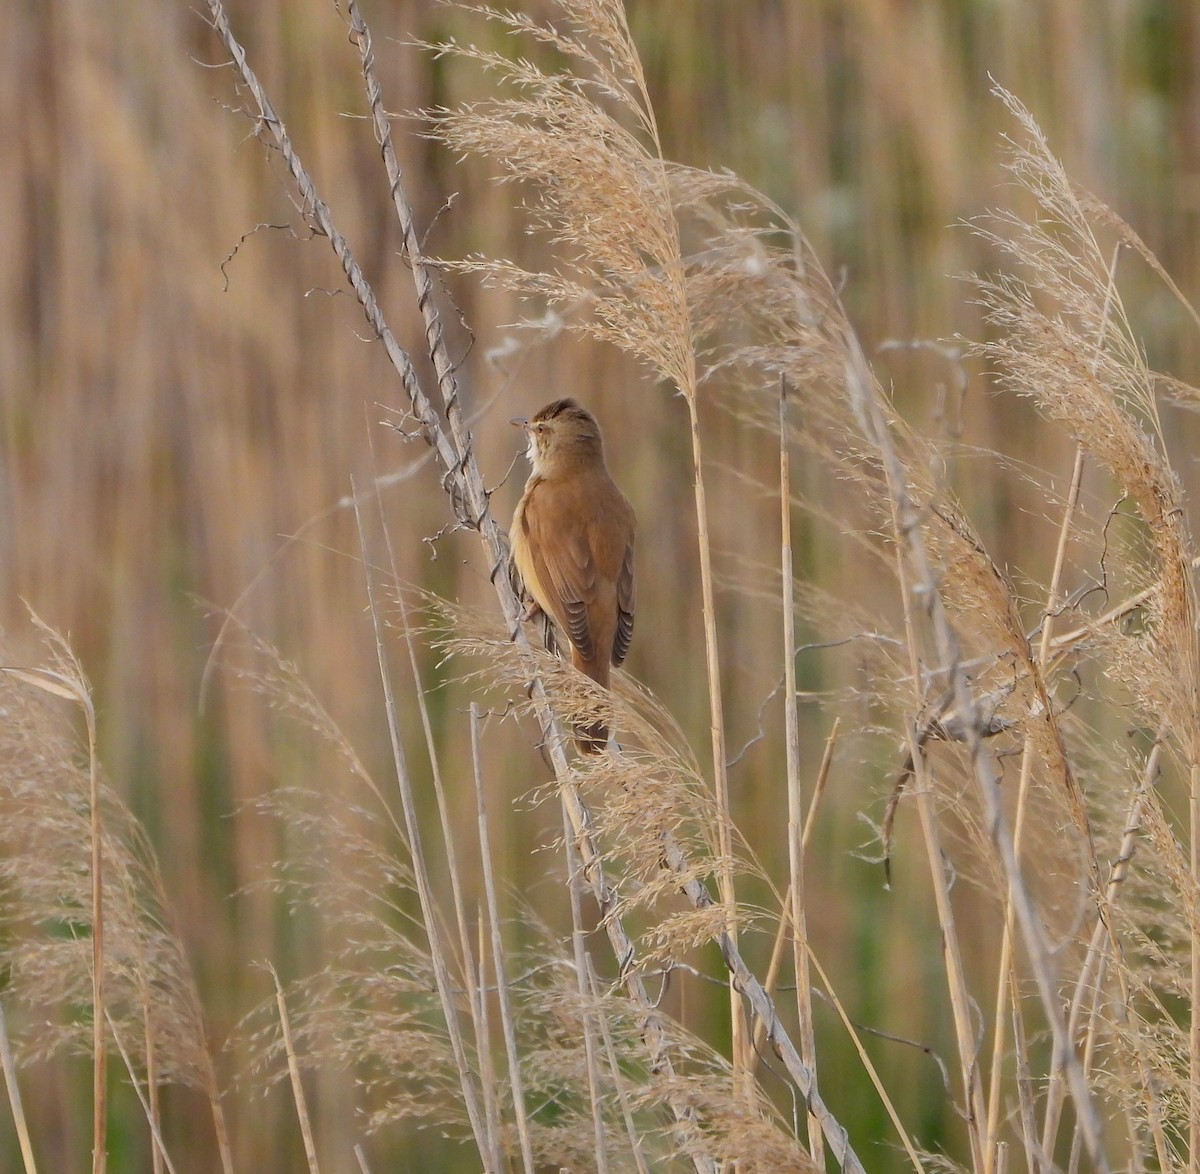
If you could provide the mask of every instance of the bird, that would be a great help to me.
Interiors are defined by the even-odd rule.
[[[510,421],[525,431],[531,472],[515,511],[511,534],[512,560],[533,602],[526,619],[544,611],[570,643],[572,664],[603,688],[610,688],[611,668],[623,664],[630,645],[635,613],[634,551],[636,519],[633,507],[613,480],[606,465],[601,430],[594,416],[569,396],[552,401],[530,418]],[[607,744],[609,730],[604,722],[598,721],[576,727],[576,746],[585,754],[599,753]]]

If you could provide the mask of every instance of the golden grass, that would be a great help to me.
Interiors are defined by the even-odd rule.
[[[385,1167],[401,1152],[427,1164],[805,1168],[807,1151],[868,1168],[1185,1167],[1200,1149],[1197,890],[1200,796],[1187,416],[1195,318],[1179,293],[1196,285],[1177,189],[1140,182],[1165,160],[1167,133],[1136,135],[1119,111],[1190,131],[1144,58],[1171,50],[1123,10],[1046,4],[1027,26],[996,6],[949,21],[855,2],[843,10],[565,1],[499,13],[400,5],[372,47],[360,16],[340,57],[336,22],[261,5],[241,30],[261,94],[181,62],[221,59],[209,29],[174,16],[16,13],[10,46],[44,45],[36,72],[7,76],[18,164],[2,175],[4,462],[13,523],[0,537],[6,590],[54,618],[97,683],[95,743],[118,792],[91,804],[73,733],[21,677],[4,682],[4,1010],[19,1069],[6,1072],[18,1140],[0,1125],[0,1158],[69,1169],[119,1114],[155,1169]],[[563,390],[594,405],[642,517],[641,610],[628,679],[603,696],[521,638],[498,526],[517,490],[505,417]],[[852,851],[897,783],[891,894]],[[603,710],[623,751],[569,763],[557,730]],[[213,91],[254,114],[269,93],[293,136],[287,145],[211,109]],[[186,594],[233,607],[201,717],[195,705],[216,626]],[[94,1060],[96,1128],[64,1092],[74,1050]],[[446,153],[386,111],[432,106]],[[870,1036],[874,1029],[928,1045],[952,1074],[944,1090],[920,1052]],[[1028,69],[1035,38],[1065,46],[1056,69]],[[976,77],[982,44],[990,67],[1039,117]],[[751,181],[671,162],[669,156],[738,167]],[[430,56],[383,39],[386,30],[443,46]],[[205,1017],[231,1046],[219,1066],[209,1058]],[[1073,181],[1076,175],[1128,211],[1124,221]],[[215,1126],[189,1112],[191,1089],[212,1106]],[[294,160],[312,185],[289,204]],[[104,949],[89,894],[104,889]],[[345,273],[369,311],[338,295]],[[386,349],[358,341],[392,323]]]

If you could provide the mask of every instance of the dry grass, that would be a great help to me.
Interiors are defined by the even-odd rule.
[[[161,586],[80,639],[81,661],[106,665],[101,706],[63,642],[0,682],[5,911],[0,1048],[21,1160],[67,1167],[139,1098],[141,1151],[156,1169],[384,1168],[396,1161],[510,1168],[1185,1169],[1200,1155],[1200,900],[1200,749],[1188,464],[1177,448],[1189,380],[1159,373],[1146,353],[1194,356],[1195,316],[1152,253],[1167,225],[1141,236],[1074,181],[1049,144],[1087,140],[1087,110],[1066,81],[1036,78],[1070,115],[1049,136],[1007,90],[984,121],[1009,135],[1003,210],[945,231],[996,198],[970,168],[983,141],[951,82],[947,29],[854,3],[843,22],[751,3],[754,55],[817,46],[771,116],[804,109],[760,183],[669,161],[688,137],[672,106],[712,84],[713,68],[675,75],[659,9],[607,0],[545,0],[514,15],[466,4],[420,14],[427,87],[399,78],[408,48],[372,38],[355,4],[346,5],[348,75],[332,85],[327,30],[277,41],[269,12],[231,25],[210,5],[233,71],[203,77],[249,118],[248,169],[258,176],[262,146],[282,196],[235,189],[221,164],[205,189],[242,234],[273,200],[292,232],[248,235],[228,262],[233,294],[222,308],[160,301],[155,321],[179,349],[154,351],[143,298],[80,209],[56,247],[79,259],[73,282],[123,291],[56,349],[7,348],[6,373],[40,369],[55,405],[77,385],[95,389],[87,412],[58,412],[87,443],[67,462],[31,399],[4,411],[19,507],[39,478],[60,488],[72,524],[3,537],[34,601],[99,612],[139,557],[163,561]],[[547,398],[564,384],[596,407],[642,516],[639,629],[629,673],[605,694],[538,646],[506,569],[500,482],[512,454],[491,402]],[[196,179],[168,134],[158,159],[105,98],[113,63],[97,54],[62,99],[64,111],[89,109],[137,191],[166,171]],[[229,603],[200,721],[164,647],[209,645],[213,632],[162,602],[176,583]],[[44,1094],[76,1053],[92,1060],[94,1124],[53,1149],[45,1104],[79,1107]],[[972,281],[908,281],[918,238],[940,256],[958,241]],[[561,731],[600,716],[618,731],[619,751],[574,761]],[[837,133],[837,59],[871,99],[853,141]],[[163,248],[175,261],[213,251],[174,206]],[[1065,6],[1047,5],[1076,65],[1093,35]],[[394,429],[366,449],[353,380]],[[162,550],[140,538],[138,502],[158,483]],[[53,586],[54,569],[105,566],[104,591]],[[44,695],[48,689],[85,706],[86,748]],[[206,1012],[230,1033],[228,1082],[209,1056]],[[898,342],[932,322],[978,343]],[[176,785],[170,801],[146,802],[137,766]],[[177,417],[138,387],[184,385]],[[343,145],[357,135],[384,155],[379,175]],[[723,27],[721,69],[740,56],[738,16]],[[387,111],[425,106],[430,142]],[[209,1106],[212,1127],[186,1126],[189,1089]],[[56,30],[67,48],[90,43],[82,16]],[[58,126],[63,160],[79,155],[76,117]],[[893,47],[846,64],[854,35]],[[169,35],[216,58],[209,30]],[[366,117],[327,131],[320,120],[346,106]],[[112,716],[144,707],[144,736]],[[152,77],[151,41],[126,47]],[[100,784],[101,756],[120,782],[121,799]],[[805,148],[824,129],[844,155]],[[499,220],[530,234],[492,245]],[[326,348],[312,343],[330,318],[343,328]],[[379,474],[406,442],[401,474]],[[873,262],[900,281],[863,281]],[[981,367],[996,397],[973,397]],[[304,258],[297,277],[271,251]]]
[[[46,631],[47,665],[25,668],[8,665],[0,676],[0,701],[4,715],[0,801],[3,811],[1,882],[5,892],[5,998],[22,1013],[15,1059],[29,1066],[64,1052],[103,1057],[110,1040],[124,1061],[127,1078],[139,1092],[151,1135],[159,1134],[158,1093],[164,1083],[192,1088],[208,1099],[225,1169],[230,1168],[226,1127],[199,994],[179,936],[172,923],[153,850],[127,808],[97,780],[94,748],[86,768],[79,764],[70,718],[50,708],[45,693],[90,706],[90,691],[62,638]],[[99,1075],[93,1091],[93,1101],[103,1113],[107,1100],[104,1076]],[[104,1123],[96,1125],[99,1169],[104,1165]]]

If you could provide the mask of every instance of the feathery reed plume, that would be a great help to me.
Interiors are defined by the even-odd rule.
[[[1195,811],[1200,757],[1200,725],[1192,548],[1179,481],[1168,463],[1155,383],[1113,280],[1117,255],[1127,245],[1164,277],[1161,268],[1121,219],[1071,182],[1027,110],[1008,92],[996,90],[1021,127],[1022,138],[1012,146],[1010,170],[1037,202],[1038,218],[1028,221],[1000,213],[978,231],[1018,266],[1020,276],[978,281],[982,302],[999,335],[980,348],[1010,390],[1032,399],[1046,417],[1067,427],[1085,453],[1106,469],[1136,510],[1139,534],[1102,552],[1103,580],[1142,593],[1142,622],[1133,630],[1083,615],[1089,639],[1102,657],[1109,680],[1122,686],[1133,709],[1179,757]],[[1162,1161],[1166,1158],[1160,1097],[1181,1080],[1180,1057],[1186,1057],[1188,1092],[1174,1105],[1188,1123],[1187,1149],[1194,1161],[1200,1145],[1200,1120],[1195,1091],[1200,1069],[1200,1021],[1193,1013],[1186,1038],[1178,1038],[1169,1055],[1155,1045],[1170,1016],[1152,1030],[1129,999],[1131,985],[1145,989],[1145,976],[1132,965],[1133,943],[1122,944],[1121,923],[1140,942],[1144,932],[1127,923],[1129,902],[1115,918],[1102,899],[1101,910],[1110,928],[1112,955],[1104,962],[1120,992],[1121,1010],[1113,1022],[1114,1036],[1126,1042],[1139,1064],[1125,1075],[1126,1098],[1136,1089],[1133,1137],[1145,1131]],[[1150,844],[1174,858],[1166,874],[1191,927],[1188,959],[1180,963],[1192,1006],[1200,990],[1200,950],[1196,947],[1197,824],[1192,821],[1185,846],[1162,813],[1156,766],[1147,765],[1146,782],[1123,784],[1137,814],[1151,825]],[[1063,1073],[1056,1066],[1050,1086],[1041,1144],[1054,1145]],[[1100,242],[1103,233],[1119,245],[1110,265]],[[1088,1036],[1089,1059],[1097,1044],[1093,1017]],[[1124,878],[1125,847],[1113,868]],[[1142,867],[1162,868],[1161,858]],[[1158,762],[1158,743],[1148,761]]]
[[[436,995],[425,927],[412,916],[414,878],[377,783],[354,771],[363,799],[331,812],[324,795],[282,788],[259,807],[282,822],[296,849],[266,883],[305,917],[318,917],[331,946],[328,966],[272,995],[243,1023],[240,1035],[255,1063],[245,1077],[260,1089],[289,1079],[295,1087],[302,1070],[332,1067],[356,1073],[367,1132],[412,1117],[459,1139],[473,1135],[461,1094],[461,1077]],[[815,1169],[762,1094],[749,1107],[725,1095],[729,1065],[700,1040],[668,1022],[673,1068],[663,1071],[647,1063],[640,1012],[618,993],[622,982],[598,987],[593,972],[581,990],[574,973],[577,964],[530,909],[521,916],[532,941],[518,958],[505,958],[500,936],[494,937],[495,971],[505,971],[513,1027],[506,1040],[510,1070],[517,1063],[528,1113],[525,1139],[507,1123],[518,1119],[517,1088],[511,1080],[497,1082],[501,1126],[493,1135],[492,1165],[528,1153],[536,1165],[587,1166],[593,1149],[591,1118],[598,1114],[610,1161],[618,1168],[638,1155],[660,1161],[678,1158],[696,1163],[737,1158],[753,1169]],[[297,687],[289,665],[271,665],[269,648],[256,642],[263,664],[242,677],[322,737],[342,738],[308,691]],[[473,1016],[466,960],[446,950],[460,1007]],[[607,1062],[595,1068],[587,1058],[588,1023],[601,1023]],[[479,652],[480,636],[465,631],[437,642],[449,653]],[[486,1031],[470,1056],[472,1080],[480,1079],[492,1063]],[[479,622],[438,602],[436,622],[444,631],[448,613],[460,624]],[[663,1124],[681,1103],[690,1107],[688,1131]],[[711,935],[711,927],[672,945],[680,953]],[[505,686],[509,679],[488,654],[483,669]],[[480,990],[485,1002],[504,998],[487,984]],[[342,761],[356,761],[347,747],[337,746]],[[646,862],[646,877],[663,870]],[[637,908],[648,908],[649,900],[639,893]]]
[[[577,785],[590,808],[597,842],[602,846],[604,859],[622,879],[615,887],[615,909],[623,916],[674,903],[682,879],[704,884],[720,872],[718,814],[711,792],[683,736],[661,703],[622,672],[615,672],[612,691],[602,691],[552,654],[536,653],[537,669],[557,712],[572,722],[577,714],[598,712],[618,724],[627,742],[620,755],[604,755],[576,766]],[[424,597],[425,638],[457,666],[454,676],[459,682],[507,704],[518,717],[530,712],[533,704],[519,699],[528,678],[529,661],[488,618],[433,596]],[[657,916],[653,929],[646,936],[636,964],[645,970],[679,957],[720,930],[720,907],[704,906]],[[682,872],[670,872],[662,868],[662,843],[667,834],[682,853]],[[532,798],[542,800],[552,797],[552,789],[538,788]],[[750,872],[753,864],[734,859],[729,866]]]
[[[93,1107],[93,1174],[103,1174],[107,1160],[107,1052],[105,987],[103,818],[101,811],[96,739],[96,719],[91,690],[81,667],[66,642],[34,615],[33,620],[53,650],[52,667],[29,670],[9,668],[5,672],[49,694],[73,701],[83,711],[87,735],[90,866],[91,928]]]
[[[154,854],[139,824],[99,777],[93,744],[87,767],[80,767],[71,725],[35,692],[77,698],[82,677],[64,640],[43,628],[50,650],[49,667],[0,672],[0,706],[6,716],[0,730],[0,879],[6,892],[0,959],[8,976],[6,999],[20,1026],[13,1032],[18,1063],[31,1064],[64,1051],[97,1056],[96,1033],[106,1025],[133,1064],[128,1078],[148,1086],[147,1110],[153,1113],[160,1084],[180,1084],[207,1097],[224,1170],[232,1170],[228,1139],[198,991],[170,915]],[[93,959],[92,842],[98,831],[105,872],[103,891],[103,1006],[96,1007]],[[97,1135],[100,1155],[104,1152],[102,1129]]]
[[[286,991],[291,1039],[290,1050],[279,1021],[275,992],[242,1024],[239,1033],[254,1061],[246,1076],[262,1089],[292,1076],[292,1069],[329,1065],[353,1071],[362,1088],[368,1131],[410,1116],[426,1117],[435,1112],[438,1125],[457,1134],[470,1131],[457,1063],[440,1010],[428,948],[418,942],[408,907],[413,895],[412,869],[385,845],[395,842],[395,824],[369,789],[362,803],[332,814],[323,795],[283,788],[259,805],[262,812],[280,820],[301,850],[278,864],[266,885],[304,915],[317,917],[330,940],[327,965],[317,974],[290,984]]]
[[[1122,1088],[1133,1153],[1146,1137],[1165,1167],[1178,1159],[1163,1124],[1174,1110],[1195,1128],[1189,1094],[1178,1083],[1196,1064],[1195,1016],[1185,1025],[1140,1019],[1135,988],[1150,1007],[1164,1005],[1146,977],[1155,967],[1130,965],[1148,933],[1131,927],[1146,916],[1154,937],[1186,943],[1167,986],[1185,1000],[1200,970],[1191,957],[1196,900],[1191,852],[1164,811],[1152,766],[1123,778],[1087,743],[1098,736],[1062,711],[1060,682],[1094,657],[1142,721],[1177,748],[1182,770],[1194,794],[1196,709],[1193,561],[1177,479],[1165,459],[1155,386],[1116,290],[1114,271],[1096,236],[1104,231],[1161,270],[1119,218],[1072,186],[1032,120],[1011,95],[1001,95],[1022,124],[1024,140],[1014,147],[1013,172],[1039,203],[1034,221],[1003,212],[979,230],[1020,272],[977,282],[996,336],[980,348],[1008,388],[1034,399],[1048,418],[1067,424],[1085,454],[1098,458],[1137,509],[1142,534],[1109,534],[1115,509],[1093,524],[1077,512],[1081,463],[1078,457],[1064,509],[1054,580],[1038,628],[1025,632],[1017,590],[992,560],[945,480],[943,456],[907,426],[879,391],[831,287],[792,228],[792,252],[774,245],[768,228],[743,230],[740,250],[702,253],[709,289],[738,287],[746,321],[708,320],[725,334],[708,351],[733,411],[765,431],[775,426],[776,407],[765,392],[783,374],[799,390],[806,424],[793,441],[861,490],[853,505],[890,537],[906,602],[907,658],[887,630],[859,621],[858,636],[881,662],[896,661],[872,680],[872,697],[895,707],[911,730],[905,771],[917,770],[917,799],[937,886],[948,816],[960,822],[954,867],[999,896],[1005,926],[1021,920],[1032,971],[1056,1045],[1040,1102],[1030,1073],[1023,976],[1006,950],[1000,963],[996,1034],[998,1058],[1009,989],[1016,1019],[1024,1147],[1030,1155],[1054,1153],[1065,1094],[1077,1102],[1073,1148],[1086,1147],[1098,1169],[1107,1167],[1097,1108],[1100,1095]],[[1002,1064],[993,1063],[986,1132],[968,984],[947,891],[937,888],[964,1083],[972,1105],[972,1164],[990,1170],[998,1159]],[[1112,827],[1132,828],[1130,810],[1166,859],[1146,862],[1173,893],[1189,930],[1164,931],[1161,913],[1125,899],[1120,914],[1107,907],[1112,895],[1139,889]],[[1089,615],[1086,590],[1067,591],[1061,581],[1065,545],[1091,537],[1104,591],[1124,591],[1142,618],[1131,627],[1128,602]],[[994,736],[1022,755],[1015,833],[1007,832],[997,790],[999,765],[982,740]],[[1121,1010],[1105,1025],[1094,1001],[1080,1053],[1071,1045],[1083,1016],[1082,991],[1103,974]],[[1097,1055],[1111,1046],[1135,1059],[1110,1080],[1100,1079]],[[1094,945],[1050,955],[1043,925],[1072,944],[1091,925]],[[1052,638],[1054,618],[1069,608],[1084,624],[1060,643]],[[933,738],[969,749],[933,766]],[[1112,882],[1102,886],[1100,861],[1105,850],[1119,852]],[[710,205],[705,220],[733,229],[735,217]],[[1069,1025],[1057,1008],[1072,986],[1077,993]],[[903,693],[915,685],[926,699],[915,713]],[[1153,1042],[1164,1030],[1173,1036],[1169,1059]],[[1103,787],[1118,787],[1116,806]],[[1163,1091],[1174,1086],[1170,1110]]]

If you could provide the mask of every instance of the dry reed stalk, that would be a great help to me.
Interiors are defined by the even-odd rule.
[[[156,1057],[156,1044],[153,1020],[149,1010],[149,998],[144,1001],[143,1018],[143,1042],[146,1059],[147,1072],[146,1077],[148,1118],[154,1138],[152,1149],[152,1166],[153,1174],[162,1174],[163,1159],[168,1159],[160,1137],[161,1116],[158,1091],[158,1071]]]
[[[985,1123],[985,1106],[978,1061],[973,1009],[947,878],[947,857],[944,851],[924,760],[915,742],[915,734],[910,732],[909,752],[913,756],[915,793],[940,933],[942,958],[952,1010],[955,1039],[964,1101],[962,1113],[966,1124],[974,1169],[983,1169],[985,1161],[980,1131]]]
[[[149,1083],[150,1078],[149,1071],[147,1075],[148,1090],[143,1093],[132,1059],[124,1045],[119,1031],[111,1015],[106,1013],[106,1021],[111,1032],[144,1115],[151,1134],[152,1159],[155,1169],[160,1169],[165,1165],[170,1174],[176,1174],[174,1165],[167,1150],[161,1132],[160,1123],[152,1097],[153,1085]]]
[[[1200,938],[1193,932],[1191,947],[1191,1017],[1189,1035],[1189,1083],[1190,1087],[1189,1110],[1189,1171],[1193,1174],[1200,1170],[1200,1010],[1200,945]],[[1191,880],[1194,888],[1200,888],[1200,767],[1195,740],[1200,738],[1200,730],[1193,726],[1192,735],[1193,740],[1191,768],[1189,774],[1189,820]]]
[[[365,533],[356,498],[356,515],[359,525],[370,614],[374,630],[379,669],[398,788],[403,812],[407,847],[411,860],[425,928],[430,944],[430,954],[438,996],[450,1039],[468,1118],[481,1155],[488,1153],[486,1122],[479,1103],[480,1093],[468,1061],[447,963],[447,953],[441,941],[429,872],[426,866],[414,793],[403,746],[384,634],[383,618],[380,612]]]
[[[409,664],[438,808],[446,870],[450,882],[461,961],[459,968],[466,988],[476,1034],[477,1054],[482,1058],[490,1056],[485,1028],[486,987],[477,981],[470,940],[466,910],[449,809],[423,683],[418,662],[415,635],[409,620],[408,607],[403,590],[397,589],[394,596],[399,615],[399,622],[409,657]],[[393,582],[399,584],[400,578],[390,531],[380,503],[379,519]],[[492,1080],[484,1079],[480,1090],[488,1097],[493,1086]],[[498,1156],[493,1150],[493,1160],[498,1162]]]
[[[31,1140],[23,1108],[17,1074],[9,1039],[2,1000],[0,1000],[0,1062],[4,1075],[7,1093],[22,1156],[23,1163],[26,1174],[36,1174],[36,1164]]]
[[[479,1067],[479,1085],[487,1131],[488,1148],[480,1154],[485,1170],[503,1171],[505,1167],[505,1154],[502,1139],[502,1111],[499,1086],[491,1046],[491,1015],[487,997],[488,981],[486,960],[488,955],[487,920],[481,909],[477,909],[477,939],[475,953],[478,959],[477,968],[471,979],[474,989],[479,992],[479,1001],[473,1008],[473,1024]]]
[[[648,1174],[648,1165],[643,1151],[644,1147],[635,1125],[632,1106],[626,1090],[626,1082],[619,1063],[611,1031],[606,1017],[601,1013],[597,1019],[615,1089],[630,1145],[630,1150],[639,1174]],[[584,955],[586,990],[591,999],[598,1002],[599,996],[597,980],[590,956]]]
[[[862,1038],[862,1034],[851,1020],[829,977],[815,954],[809,949],[809,960],[824,988],[825,996],[834,1008],[879,1098],[914,1169],[923,1173],[925,1168],[912,1138],[876,1066],[870,1057]]]
[[[89,769],[89,784],[91,819],[92,935],[92,966],[93,976],[92,1011],[94,1023],[93,1052],[93,1174],[104,1174],[107,1161],[107,1070],[105,1026],[104,975],[103,855],[95,719],[90,693],[81,676],[78,681],[79,693],[76,699],[83,709],[86,717]]]
[[[576,984],[581,1014],[588,1091],[592,1114],[593,1145],[598,1174],[609,1174],[608,1150],[602,1112],[601,1076],[596,1046],[596,1019],[604,1018],[593,1014],[594,993],[590,980],[590,957],[587,953],[581,901],[582,882],[579,875],[580,861],[575,848],[568,815],[563,809],[563,839],[572,921],[571,938]],[[639,1153],[636,1137],[626,1110],[628,1134],[634,1154]]]
[[[509,1080],[512,1092],[513,1108],[524,1167],[528,1174],[534,1174],[534,1161],[527,1118],[518,1044],[504,959],[504,949],[489,836],[483,783],[480,744],[481,715],[478,704],[472,700],[470,707],[470,736],[477,809],[478,835],[487,909],[486,923],[490,929],[492,962],[508,1065]]]
[[[815,1076],[817,1069],[808,954],[809,949],[804,888],[803,800],[800,785],[800,742],[795,659],[796,655],[791,508],[792,499],[787,419],[787,381],[781,378],[779,396],[780,497],[781,522],[781,588],[782,592],[786,769],[787,779],[789,883],[788,890],[791,912],[793,955],[801,1056]],[[809,1149],[815,1163],[823,1164],[824,1153],[819,1123],[812,1116],[808,1120]]]
[[[775,999],[777,984],[782,962],[785,940],[789,935],[795,938],[799,932],[792,923],[793,893],[789,885],[781,910],[764,981],[764,988],[770,998]],[[828,782],[835,747],[837,743],[841,718],[835,718],[826,742],[810,802],[803,821],[803,830],[801,836],[801,851],[806,852],[813,829],[816,808]],[[754,1026],[753,1050],[755,1057],[760,1056],[765,1030],[763,1022],[757,1019]]]
[[[709,703],[714,784],[718,817],[720,870],[718,876],[718,890],[723,904],[730,947],[737,949],[738,911],[732,864],[734,857],[732,836],[733,822],[729,798],[726,741],[712,566],[711,542],[703,468],[697,397],[694,369],[689,393],[687,385],[680,388],[687,401],[693,456],[693,484],[695,496]],[[747,1096],[751,1067],[750,1043],[742,1000],[736,983],[731,980],[729,987],[732,1054],[734,1058],[734,1078],[740,1094]],[[815,1074],[810,1066],[812,1091],[815,1095]]]
[[[416,643],[403,590],[398,589],[393,596],[400,617],[397,626],[401,630],[409,657],[409,665],[412,675],[413,687],[429,762],[442,833],[441,848],[445,855],[447,875],[450,881],[456,924],[458,930],[464,969],[470,971],[472,964],[468,938],[468,923],[448,804],[426,698],[426,692],[418,662]],[[399,582],[389,529],[381,515],[382,529],[394,582]]]
[[[286,1055],[292,1098],[296,1111],[310,1174],[320,1174],[316,1150],[298,1056],[293,1040],[290,1020],[284,992],[274,965],[267,964],[274,987],[278,1019]]]
[[[1042,615],[1041,632],[1035,663],[1044,674],[1048,667],[1055,620],[1061,605],[1061,584],[1067,547],[1078,505],[1086,454],[1083,444],[1077,444],[1066,504],[1059,530],[1054,562],[1048,587],[1046,605]],[[1062,1103],[1063,1070],[1057,1066],[1052,1072],[1047,1092],[1042,1141],[1044,1152],[1053,1153],[1053,1140],[1057,1129],[1056,1102]],[[1019,859],[1033,753],[1032,740],[1027,737],[1023,751],[1014,832],[1014,849]],[[1120,249],[1114,251],[1095,345],[1098,351],[1103,347],[1116,290],[1116,272]],[[1012,906],[1006,903],[1004,937],[1002,941],[1001,970],[1008,970],[1011,946]],[[989,1138],[997,1120],[998,1113],[997,1092],[993,1086],[993,1102],[989,1109]],[[1004,1006],[998,1001],[996,1020],[997,1028],[997,1051],[1000,1045]],[[1001,997],[1008,988],[1007,977],[1001,974]],[[1102,903],[1097,929],[1106,921]],[[1069,1038],[1074,1039],[1073,1023],[1068,1021]],[[993,1080],[998,1073],[998,1064],[993,1065]],[[1014,1005],[1014,1014],[1019,1014],[1019,1008]]]
[[[1005,1050],[1007,998],[1010,990],[1015,986],[1015,972],[1011,971],[1014,916],[1011,902],[1006,899],[999,961],[997,967],[998,982],[993,1018],[994,1032],[985,1135],[985,1174],[992,1170],[999,1135],[1002,1067]],[[1086,455],[1082,446],[1077,445],[1065,509],[1060,526],[1053,567],[1047,592],[1047,601],[1042,613],[1041,634],[1035,663],[1043,673],[1047,672],[1054,622],[1061,604],[1061,583],[1067,547],[1079,498]],[[1013,835],[1015,856],[1020,860],[1026,808],[1035,750],[1032,737],[1027,733],[1023,748]],[[1013,1004],[1013,1015],[1021,1014],[1019,1004]]]

